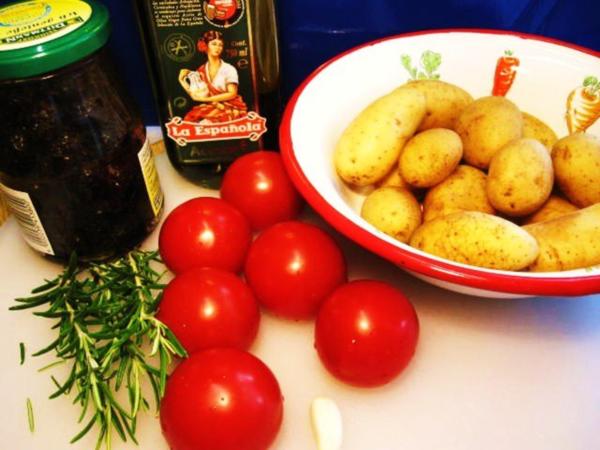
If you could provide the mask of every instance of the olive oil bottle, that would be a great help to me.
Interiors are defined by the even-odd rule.
[[[280,112],[280,73],[276,18],[274,0],[133,0],[138,20],[169,158],[174,167],[185,177],[206,187],[217,188],[227,165],[242,154],[260,149],[277,149],[277,138]]]

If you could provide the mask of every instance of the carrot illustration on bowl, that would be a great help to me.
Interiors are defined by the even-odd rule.
[[[571,92],[567,99],[567,107],[566,118],[568,129],[570,134],[584,131],[592,125],[600,116],[600,81],[595,76],[589,76],[584,79],[582,86],[578,87]]]
[[[518,58],[514,56],[512,51],[506,50],[502,57],[498,58],[495,71],[494,79],[494,83],[492,91],[492,96],[505,96],[511,87],[515,79],[517,71],[517,67],[519,66],[520,62]]]

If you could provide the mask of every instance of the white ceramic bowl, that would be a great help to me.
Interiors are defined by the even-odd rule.
[[[410,76],[401,61],[401,55],[409,55],[414,65],[418,65],[421,55],[428,50],[440,54],[442,58],[438,71],[440,79],[462,87],[476,97],[491,95],[496,64],[508,49],[520,62],[515,80],[506,96],[517,104],[521,109],[539,117],[552,127],[560,138],[569,133],[565,119],[567,99],[572,92],[580,87],[587,76],[600,77],[600,53],[568,44],[536,36],[493,31],[442,30],[396,36],[365,44],[335,57],[310,75],[297,90],[287,106],[280,131],[282,156],[293,181],[312,207],[336,229],[365,248],[389,260],[418,277],[438,286],[468,294],[491,297],[560,296],[576,296],[600,292],[600,266],[563,272],[541,273],[513,272],[484,269],[457,263],[430,255],[399,242],[377,230],[360,217],[359,212],[363,197],[347,188],[337,177],[332,162],[332,153],[339,136],[351,120],[370,102],[408,80]],[[587,128],[588,132],[600,135],[600,119]]]

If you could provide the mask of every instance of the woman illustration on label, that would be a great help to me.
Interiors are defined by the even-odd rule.
[[[247,115],[247,106],[242,98],[238,93],[238,74],[236,68],[222,60],[221,56],[224,46],[223,34],[212,30],[206,32],[198,41],[197,46],[198,50],[207,54],[207,62],[202,65],[194,72],[187,69],[182,69],[179,74],[179,82],[183,88],[193,100],[202,103],[194,107],[184,116],[184,121],[195,122],[226,122]]]

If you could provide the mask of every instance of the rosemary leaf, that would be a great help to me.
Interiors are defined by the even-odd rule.
[[[51,379],[55,385],[56,386],[59,388],[61,388],[62,385],[58,382],[54,376],[51,376]]]
[[[156,355],[159,350],[160,342],[161,344],[160,334],[159,330],[156,330],[155,334],[154,334],[152,350],[151,349],[150,355],[152,356]]]
[[[62,280],[70,279],[76,272],[78,264],[78,260],[77,256],[75,252],[72,252],[70,256],[69,262],[66,270],[64,274],[63,275]]]
[[[49,398],[52,399],[56,398],[67,392],[71,389],[74,379],[69,378],[63,385],[59,385],[59,389],[57,390],[52,394],[51,394]],[[55,382],[57,381],[54,378]]]
[[[51,298],[47,293],[43,293],[43,294],[26,297],[16,298],[14,301],[18,303],[31,303],[35,302],[39,300],[44,300],[44,301],[40,303],[45,303],[50,302]]]
[[[89,403],[89,398],[90,398],[86,391],[82,391],[82,393],[86,396],[82,396],[82,410],[80,416],[78,420],[78,424],[82,422],[87,412],[87,410]]]
[[[157,411],[159,409],[160,401],[162,397],[160,388],[158,384],[156,376],[146,369],[145,371],[151,384],[153,393],[154,395],[154,399]]]
[[[25,361],[26,352],[25,349],[25,344],[22,342],[19,343],[20,359],[20,365],[23,365]]]
[[[169,343],[175,351],[174,353],[178,356],[182,358],[186,358],[188,356],[187,352],[169,328],[163,325],[164,327],[165,334],[167,338]]]
[[[56,278],[55,280],[46,280],[45,279],[46,283],[36,288],[31,291],[32,294],[36,294],[44,292],[49,290],[55,287],[59,284],[59,282]]]
[[[160,377],[160,369],[154,367],[146,363],[144,363],[142,364],[145,370],[155,376]]]
[[[60,342],[61,338],[59,337],[49,345],[46,347],[34,353],[33,354],[32,356],[36,357],[44,354],[47,353],[55,348]]]
[[[35,423],[33,409],[32,403],[30,398],[27,398],[26,403],[27,412],[29,429],[31,433],[34,433],[35,429]]]
[[[72,444],[78,441],[83,437],[90,431],[94,424],[97,420],[97,416],[94,416],[88,423],[76,436],[71,439],[70,443]]]
[[[107,397],[110,407],[117,410],[131,421],[132,419],[134,418],[128,414],[122,407],[117,400],[116,400],[111,391],[107,386],[103,385],[103,391]]]
[[[96,450],[100,450],[101,447],[107,433],[107,425],[103,415],[102,416],[100,412],[99,414],[100,430],[98,435],[97,442],[95,449]],[[109,443],[106,448],[110,449]]]
[[[116,375],[115,390],[115,391],[119,391],[126,372],[128,367],[131,362],[131,359],[127,358],[122,358],[120,362],[118,370]]]
[[[59,348],[61,349],[56,348],[56,355],[60,358],[66,359],[72,352],[77,351],[78,346],[76,342],[66,342],[64,347]]]
[[[109,414],[111,418],[110,421],[114,426],[114,427],[122,441],[126,442],[127,438],[125,432],[124,427],[119,417],[119,411],[113,407],[109,407]]]
[[[123,425],[127,434],[133,442],[137,445],[140,445],[135,437],[135,430],[130,424],[130,420],[127,420],[127,417],[123,416],[123,414],[119,412],[119,415]]]
[[[164,395],[166,385],[167,371],[167,367],[169,363],[169,357],[167,351],[162,345],[159,350],[160,356],[160,376],[159,380],[160,394],[161,399]]]
[[[48,303],[49,299],[45,297],[32,301],[22,301],[21,304],[13,306],[8,309],[11,311],[17,311],[27,309],[34,307],[39,306],[43,304]]]
[[[112,435],[111,431],[113,427],[118,431],[118,427],[114,426],[112,414],[112,408],[106,408],[105,413],[105,426],[106,430],[105,434],[105,438],[106,450],[110,450],[112,446]]]
[[[94,400],[94,402],[98,411],[104,411],[105,407],[101,398],[97,380],[93,372],[90,376],[90,384],[92,392],[92,397]]]
[[[75,404],[79,402],[83,404],[84,398],[86,396],[87,392],[83,390],[80,390],[73,400],[72,403]]]
[[[65,364],[65,360],[61,360],[63,359],[56,361],[45,366],[37,370],[40,372],[40,373],[55,367],[61,365]]]
[[[46,311],[44,312],[34,312],[33,314],[36,316],[46,318],[60,318],[62,317],[64,313],[60,311],[55,312],[51,311]]]

